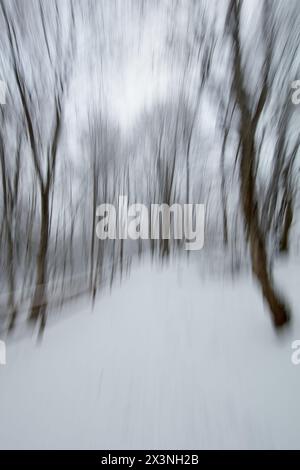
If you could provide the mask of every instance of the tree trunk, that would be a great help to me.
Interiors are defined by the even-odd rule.
[[[284,217],[283,228],[279,244],[279,249],[280,253],[287,254],[289,251],[289,235],[293,220],[293,205],[292,200],[293,199],[289,198],[287,204]]]
[[[268,268],[268,262],[265,241],[262,231],[259,224],[258,205],[255,190],[255,177],[253,172],[255,159],[255,150],[253,130],[250,123],[246,127],[242,117],[241,122],[241,127],[242,147],[240,159],[240,185],[242,200],[242,206],[247,237],[249,238],[252,269],[253,273],[260,285],[263,296],[269,307],[271,312],[273,323],[276,327],[280,327],[289,321],[289,315],[288,308],[275,290],[273,284],[272,278]]]
[[[280,327],[287,323],[289,319],[288,309],[284,302],[275,291],[273,286],[273,282],[267,268],[267,259],[264,241],[257,233],[253,232],[250,236],[250,244],[252,265],[252,269],[255,276],[261,287],[263,296],[269,307],[272,314],[273,323],[276,327]]]
[[[46,321],[46,307],[47,303],[46,292],[46,282],[47,276],[46,272],[47,266],[47,256],[49,233],[49,196],[47,191],[41,192],[41,219],[40,244],[37,259],[37,272],[35,290],[33,297],[29,321],[35,323],[40,319],[41,321],[41,331],[45,327]]]
[[[12,331],[14,328],[18,312],[15,301],[15,284],[14,261],[14,252],[13,241],[10,227],[8,230],[8,269],[9,289],[8,306],[10,313],[9,325],[8,326],[9,331]]]
[[[223,243],[225,248],[227,248],[228,244],[228,228],[227,205],[226,181],[225,170],[225,153],[226,145],[228,134],[228,129],[226,129],[225,132],[222,146],[221,155],[221,201],[222,205],[223,227]]]
[[[240,190],[242,206],[246,235],[248,241],[250,245],[250,249],[252,268],[253,273],[261,287],[263,296],[269,307],[274,325],[277,327],[281,327],[289,321],[289,313],[288,308],[275,290],[273,284],[270,271],[269,272],[265,238],[260,223],[258,209],[258,201],[256,191],[256,182],[255,178],[256,158],[255,137],[257,124],[264,107],[268,92],[268,69],[265,70],[264,82],[254,115],[252,115],[251,108],[249,101],[249,96],[247,92],[244,71],[242,65],[242,59],[240,41],[240,19],[241,3],[236,0],[232,0],[231,4],[232,18],[232,33],[234,53],[233,71],[234,75],[233,83],[233,87],[240,113],[240,121],[239,130],[241,145],[241,149],[239,157],[240,183]],[[267,55],[271,52],[267,50]]]

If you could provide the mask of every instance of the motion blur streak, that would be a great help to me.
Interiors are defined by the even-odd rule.
[[[0,368],[0,448],[64,447],[159,448],[299,447],[300,415],[297,393],[300,383],[300,372],[291,362],[291,345],[299,336],[299,154],[300,4],[298,0],[176,0],[0,0],[0,338],[7,346],[7,365]],[[167,237],[160,228],[156,237],[148,236],[141,219],[134,222],[134,237],[97,237],[97,208],[110,204],[118,214],[119,194],[127,198],[129,208],[138,203],[148,215],[148,227],[154,226],[150,206],[206,208],[201,213],[201,250],[186,250],[186,238],[175,236],[181,228],[173,224]],[[196,231],[198,218],[196,211],[189,212],[185,223]],[[116,217],[116,232],[122,232],[123,217]],[[91,308],[96,314],[92,317],[86,314]]]

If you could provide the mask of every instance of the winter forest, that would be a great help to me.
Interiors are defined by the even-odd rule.
[[[0,115],[0,337],[6,349],[6,359],[0,363],[0,449],[68,448],[79,449],[123,449],[300,448],[300,312],[300,222],[299,189],[300,153],[300,2],[296,0],[0,0],[0,79],[3,85]],[[120,207],[120,196],[126,196],[128,203],[149,207],[146,233],[134,239],[96,236],[100,204]],[[174,229],[165,233],[151,210],[152,204],[170,207],[205,206],[203,249],[186,251],[184,237],[174,237]],[[193,208],[187,219],[197,229],[197,215]],[[158,237],[152,237],[151,224],[158,228]],[[117,217],[117,229],[125,222]],[[143,224],[140,216],[136,228]]]

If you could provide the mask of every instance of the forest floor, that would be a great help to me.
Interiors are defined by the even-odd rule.
[[[27,337],[7,344],[7,365],[0,367],[0,448],[135,449],[300,448],[300,366],[293,365],[291,343],[300,337],[300,296],[299,281],[300,267],[295,263],[282,264],[276,268],[276,280],[292,305],[293,319],[291,327],[279,335],[274,331],[258,290],[246,273],[234,280],[201,278],[195,265],[176,262],[162,269],[147,263],[133,270],[131,277],[97,300],[93,310],[87,301],[66,305],[60,313],[60,320],[48,325],[42,341]]]

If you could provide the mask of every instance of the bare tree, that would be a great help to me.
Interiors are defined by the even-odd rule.
[[[23,12],[15,19],[10,14],[10,10],[2,0],[1,8],[6,28],[8,40],[11,52],[11,60],[16,89],[19,94],[21,110],[21,118],[25,126],[40,199],[40,226],[39,245],[36,263],[36,280],[29,320],[34,323],[41,319],[41,329],[45,327],[46,317],[47,252],[49,241],[51,215],[50,210],[51,193],[54,186],[58,151],[63,125],[63,110],[70,78],[72,59],[74,48],[74,31],[75,25],[73,3],[69,3],[69,17],[68,38],[63,38],[62,15],[57,2],[51,7],[46,8],[44,3],[39,3],[39,11],[35,15],[35,23],[24,26],[19,22]],[[40,53],[31,63],[31,70],[33,79],[29,81],[26,60],[21,52],[21,48],[30,47],[32,39],[30,29],[31,27],[39,38]],[[45,82],[49,85],[47,103],[43,102]],[[44,118],[51,122],[49,133],[46,134],[47,125],[40,120]],[[15,5],[16,10],[25,6]],[[66,44],[64,52],[62,50],[62,44]],[[21,47],[21,35],[23,35],[23,43]],[[51,79],[45,79],[50,75]]]
[[[256,151],[256,132],[258,123],[264,109],[269,90],[269,79],[272,44],[272,38],[266,41],[266,47],[263,80],[258,101],[254,111],[252,111],[246,86],[246,80],[243,65],[242,51],[240,35],[240,22],[242,2],[231,0],[228,19],[231,31],[233,48],[233,91],[240,115],[239,131],[241,143],[241,149],[239,155],[240,192],[247,240],[249,241],[252,266],[253,272],[261,287],[263,296],[270,308],[274,325],[280,327],[287,323],[289,319],[288,307],[274,288],[270,271],[264,233],[260,224],[259,205],[257,194],[255,173],[257,156]],[[264,21],[266,21],[267,14],[268,2],[264,2]]]

